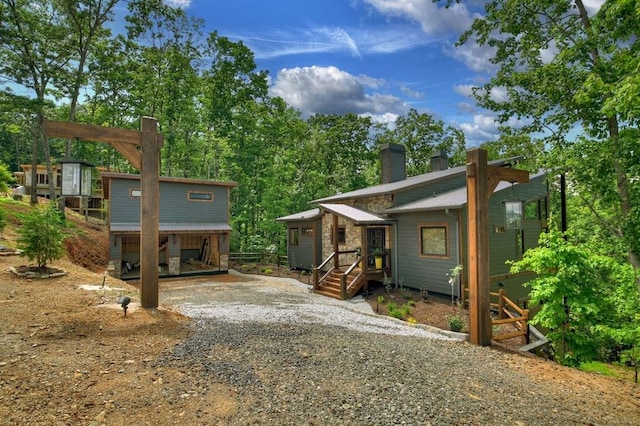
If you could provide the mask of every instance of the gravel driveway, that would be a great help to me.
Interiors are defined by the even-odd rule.
[[[436,332],[405,325],[398,321],[373,315],[367,301],[337,301],[310,293],[309,287],[294,280],[235,274],[227,278],[215,277],[162,283],[161,303],[170,303],[183,313],[195,319],[194,331],[190,338],[158,362],[158,368],[168,365],[180,368],[196,386],[188,392],[194,395],[206,394],[215,384],[224,383],[231,391],[236,410],[226,418],[213,421],[203,414],[203,423],[237,424],[344,425],[430,425],[471,424],[475,425],[640,424],[639,418],[628,415],[629,407],[619,413],[615,395],[603,395],[601,391],[564,380],[537,377],[524,366],[535,361],[518,356],[454,341]]]

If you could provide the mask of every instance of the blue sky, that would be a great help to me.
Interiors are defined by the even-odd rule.
[[[206,32],[214,31],[234,41],[241,41],[254,52],[258,70],[269,70],[271,93],[285,99],[289,105],[302,111],[305,116],[316,113],[353,113],[371,116],[378,121],[392,121],[412,108],[428,113],[464,131],[469,147],[494,138],[497,134],[495,122],[484,113],[478,112],[469,94],[471,86],[487,79],[487,73],[480,71],[488,68],[470,48],[456,49],[454,43],[481,9],[470,10],[468,5],[457,5],[451,10],[429,0],[235,0],[226,1],[196,0],[170,0],[170,4],[181,7],[190,14],[204,19]]]
[[[181,7],[189,14],[204,19],[206,32],[215,31],[233,41],[241,41],[254,52],[258,69],[270,71],[270,92],[285,99],[289,105],[301,111],[305,117],[315,113],[353,113],[370,116],[379,121],[392,121],[412,108],[428,113],[465,133],[468,148],[498,137],[497,125],[491,113],[478,109],[470,95],[472,87],[486,81],[494,69],[489,62],[490,49],[470,43],[455,48],[458,38],[483,11],[483,0],[468,0],[449,9],[428,0],[166,0],[169,4]],[[599,3],[603,0],[586,0],[587,7]],[[491,94],[498,98],[505,95],[498,90]]]

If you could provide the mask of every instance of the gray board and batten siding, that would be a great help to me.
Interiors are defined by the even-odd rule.
[[[460,263],[458,248],[458,231],[457,220],[443,211],[427,211],[423,212],[410,212],[397,215],[398,251],[397,262],[398,280],[405,287],[416,289],[421,289],[426,286],[429,292],[451,295],[452,288],[448,282],[448,274],[454,267]],[[420,227],[427,225],[447,226],[447,256],[426,256],[421,254]],[[454,296],[459,298],[459,286],[453,286]]]
[[[291,268],[309,270],[322,263],[322,215],[318,209],[313,209],[308,211],[284,217],[278,218],[277,221],[286,223],[287,229],[287,250],[288,266]],[[291,239],[293,229],[297,229],[298,237],[297,245]],[[312,230],[309,233],[304,231],[308,229]]]
[[[161,178],[159,206],[159,224],[198,224],[229,223],[229,191],[231,187],[236,185],[226,182],[215,182],[197,181],[191,182],[179,180],[175,181]],[[134,191],[140,191],[139,178],[120,178],[110,178],[109,193],[119,195],[110,198],[110,207],[109,211],[111,224],[140,224],[140,197],[135,195]],[[212,194],[212,200],[189,200],[189,193],[204,194]]]

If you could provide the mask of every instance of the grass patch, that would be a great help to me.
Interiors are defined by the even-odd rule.
[[[589,362],[585,362],[580,365],[580,369],[586,372],[596,373],[607,376],[611,377],[615,377],[617,378],[621,376],[618,373],[613,367],[608,364],[596,361],[591,361]]]

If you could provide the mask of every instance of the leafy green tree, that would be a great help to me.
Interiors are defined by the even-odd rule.
[[[594,254],[587,249],[568,242],[560,232],[553,230],[547,234],[541,234],[539,247],[527,250],[522,260],[511,263],[511,273],[533,271],[538,277],[525,284],[531,287],[530,297],[533,305],[539,307],[539,311],[531,321],[547,330],[557,360],[563,364],[576,365],[582,362],[600,358],[606,358],[611,351],[614,342],[629,344],[626,338],[638,329],[639,300],[635,288],[635,275],[632,267],[627,264],[620,264],[610,257]]]
[[[1,162],[0,163],[0,193],[4,193],[9,191],[9,186],[14,180],[13,176],[7,168],[6,165]]]
[[[22,255],[27,256],[30,261],[36,260],[37,265],[39,269],[44,269],[49,262],[59,259],[64,255],[64,245],[63,224],[60,214],[53,203],[44,208],[39,205],[33,206],[32,210],[25,216],[21,227],[18,232],[19,234],[18,242],[23,251]]]
[[[432,154],[436,151],[444,151],[450,159],[450,165],[463,164],[466,159],[464,155],[464,137],[463,133],[446,125],[441,121],[426,113],[420,113],[412,108],[406,115],[397,117],[394,128],[386,128],[379,132],[376,139],[378,145],[391,142],[400,144],[405,146],[406,152],[407,176],[413,176],[431,171],[430,161]]]
[[[608,229],[626,243],[629,261],[636,269],[640,269],[640,220],[637,140],[626,136],[630,132],[635,133],[640,119],[637,106],[640,62],[638,32],[640,18],[635,1],[605,1],[595,14],[590,14],[582,0],[494,0],[486,3],[484,16],[477,18],[460,40],[460,44],[475,42],[493,50],[491,62],[497,70],[486,84],[475,89],[475,97],[480,106],[498,112],[500,121],[505,123],[516,117],[524,124],[517,131],[523,135],[539,134],[548,148],[549,166],[567,172],[579,187],[579,191],[593,198],[605,197],[613,201],[610,208],[615,209],[616,225]],[[498,91],[505,92],[507,96],[495,96]]]

